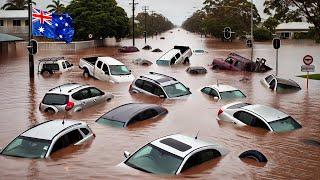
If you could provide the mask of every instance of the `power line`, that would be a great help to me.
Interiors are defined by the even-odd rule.
[[[135,13],[134,15],[135,10],[135,6],[139,3],[135,3],[135,0],[132,0],[132,3],[129,3],[129,5],[132,5],[132,10],[133,14],[132,19],[132,27],[133,31],[132,32],[133,42],[133,46],[135,46],[135,21],[134,23],[135,19]]]

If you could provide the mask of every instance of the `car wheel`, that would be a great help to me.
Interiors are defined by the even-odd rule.
[[[266,157],[260,152],[256,150],[249,150],[247,151],[246,151],[240,154],[239,157],[240,158],[249,158],[254,159],[258,162],[266,162],[268,161]]]
[[[83,73],[83,77],[85,78],[89,78],[90,76],[89,72],[86,68]]]
[[[52,114],[56,113],[54,109],[50,108],[48,108],[44,111],[47,113]]]
[[[184,62],[182,63],[186,65],[190,64],[190,62],[189,58],[185,58]]]
[[[218,65],[213,65],[212,68],[214,70],[219,70],[220,69]]]

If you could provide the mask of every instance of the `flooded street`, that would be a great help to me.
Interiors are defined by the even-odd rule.
[[[302,58],[307,54],[313,55],[317,73],[320,69],[320,46],[312,43],[299,41],[291,42],[284,42],[279,52],[279,76],[295,80],[302,87],[301,91],[285,94],[277,94],[262,86],[260,80],[275,71],[260,74],[228,71],[212,71],[208,66],[213,58],[225,57],[231,52],[236,52],[246,57],[250,57],[250,49],[245,48],[244,43],[227,43],[203,38],[185,31],[174,29],[172,33],[168,32],[161,35],[167,38],[163,41],[158,38],[148,39],[148,44],[154,48],[159,48],[165,52],[159,53],[143,50],[137,53],[129,54],[119,54],[116,48],[95,48],[78,51],[65,52],[43,51],[35,56],[35,72],[40,58],[55,56],[64,56],[70,58],[75,67],[72,71],[60,75],[56,74],[51,77],[46,77],[36,74],[33,82],[29,81],[27,52],[19,52],[15,55],[0,55],[0,113],[1,117],[0,136],[0,147],[4,148],[10,141],[29,127],[41,122],[54,119],[68,119],[86,121],[97,136],[91,143],[77,147],[69,147],[57,153],[48,160],[34,160],[0,156],[0,169],[1,179],[56,179],[61,178],[84,179],[156,179],[165,177],[143,173],[133,174],[115,166],[124,160],[123,152],[128,151],[132,153],[139,148],[152,140],[169,134],[178,133],[195,136],[199,129],[199,139],[217,142],[229,149],[230,153],[216,160],[204,164],[178,176],[171,178],[216,179],[320,179],[320,146],[307,140],[320,141],[320,81],[310,80],[309,90],[306,89],[306,80],[295,76],[301,75],[300,68],[302,64]],[[190,88],[192,95],[185,99],[179,100],[165,100],[138,94],[129,95],[129,83],[117,84],[108,83],[90,78],[86,79],[82,77],[82,70],[78,69],[79,59],[86,56],[112,56],[124,63],[133,73],[137,77],[151,71],[167,74],[174,77]],[[290,114],[295,119],[300,122],[303,128],[292,132],[284,133],[273,133],[250,127],[236,127],[232,124],[226,123],[219,123],[215,120],[220,107],[230,102],[222,101],[218,102],[202,94],[199,90],[204,86],[218,83],[217,82],[240,88],[247,96],[246,102],[268,105]],[[90,84],[115,95],[114,99],[109,102],[95,106],[78,113],[48,115],[39,111],[39,105],[44,95],[49,89],[68,82],[76,82]],[[163,106],[169,110],[168,114],[162,118],[134,125],[127,129],[118,129],[98,124],[94,121],[108,111],[118,106],[130,102],[156,103]],[[192,66],[200,65],[206,67],[209,72],[205,75],[191,75],[186,73],[186,65],[178,65],[172,68],[156,66],[155,61],[163,54],[175,45],[189,45],[192,50],[203,49],[209,52],[201,55],[193,55],[190,60]],[[269,66],[275,69],[275,51],[270,42],[256,44],[254,57],[262,57],[266,59]],[[249,161],[243,161],[238,158],[239,154],[248,149],[257,149],[268,157],[268,162],[265,166]],[[140,56],[155,63],[149,67],[135,65],[131,62]],[[144,45],[144,39],[137,39],[137,46],[140,50]],[[131,40],[123,40],[120,45],[131,45]],[[247,77],[249,81],[239,81]]]

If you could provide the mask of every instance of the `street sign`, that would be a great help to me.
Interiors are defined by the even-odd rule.
[[[88,37],[90,39],[92,39],[93,35],[91,34],[89,34]]]
[[[315,66],[313,65],[302,65],[301,68],[301,72],[315,72]]]
[[[31,55],[37,54],[38,50],[38,42],[36,40],[32,39],[31,39],[28,44],[27,48],[29,52],[30,56]]]
[[[225,27],[223,32],[224,34],[224,38],[228,40],[231,39],[232,35],[231,32],[232,34],[231,29],[230,27]]]
[[[274,38],[273,41],[273,45],[274,49],[279,49],[281,45],[281,41],[280,38]]]
[[[246,44],[248,48],[252,48],[252,44],[253,46],[252,41],[251,38],[250,40],[249,38],[246,42]]]
[[[306,55],[303,59],[304,64],[307,65],[311,65],[313,62],[313,57],[310,55]]]

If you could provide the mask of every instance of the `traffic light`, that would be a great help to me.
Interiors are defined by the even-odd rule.
[[[252,48],[253,44],[252,45],[252,40],[250,39],[249,38],[246,42],[246,44],[248,48]]]
[[[29,54],[33,55],[36,54],[37,54],[38,50],[38,42],[36,40],[32,39],[31,39],[28,44],[27,48],[29,52]]]
[[[273,41],[273,45],[274,49],[279,49],[281,45],[281,41],[280,38],[274,38]]]
[[[145,37],[147,37],[147,32],[145,30],[143,33],[144,38]]]

